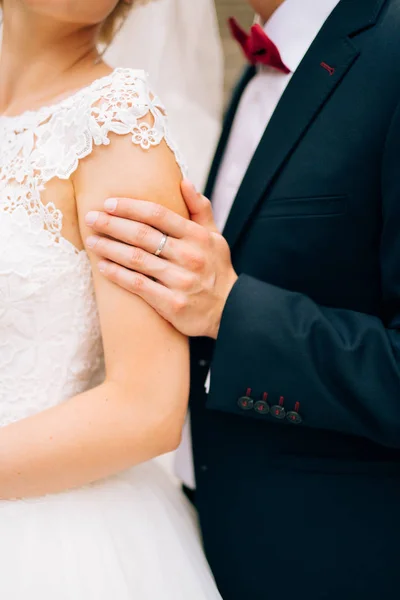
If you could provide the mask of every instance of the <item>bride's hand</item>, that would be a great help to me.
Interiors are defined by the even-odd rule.
[[[142,298],[177,329],[187,336],[206,336],[216,339],[226,301],[238,277],[232,265],[229,246],[216,227],[210,203],[205,197],[198,194],[190,182],[183,181],[182,192],[190,214],[191,222],[162,206],[145,201],[124,198],[108,200],[105,204],[106,212],[90,213],[87,218],[87,222],[97,235],[92,236],[89,241],[92,251],[104,259],[98,265],[105,277]],[[161,255],[155,255],[162,248]]]

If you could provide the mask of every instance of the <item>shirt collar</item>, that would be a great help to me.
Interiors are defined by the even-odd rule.
[[[264,30],[271,39],[277,46],[279,50],[283,61],[293,73],[297,69],[315,38],[325,22],[333,10],[338,4],[340,0],[284,0],[283,4],[279,6],[265,25]]]

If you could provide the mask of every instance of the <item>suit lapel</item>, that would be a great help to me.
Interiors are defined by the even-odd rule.
[[[205,193],[206,197],[211,198],[217,175],[220,167],[230,134],[235,115],[242,95],[246,87],[256,72],[254,67],[248,67],[241,78],[234,91],[232,99],[225,116],[223,127],[221,135],[212,164],[210,173],[206,184]]]
[[[342,0],[325,24],[288,85],[273,115],[257,149],[239,190],[223,233],[232,248],[234,246],[285,161],[293,151],[322,108],[358,57],[360,53],[350,36],[372,26],[376,21],[385,0]],[[322,67],[321,62],[334,69],[333,73]]]

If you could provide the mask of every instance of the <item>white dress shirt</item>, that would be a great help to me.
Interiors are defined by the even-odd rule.
[[[254,154],[266,128],[289,82],[324,23],[340,0],[285,0],[274,13],[264,27],[264,31],[279,48],[283,62],[291,71],[288,75],[270,67],[261,66],[245,89],[239,104],[214,189],[212,199],[215,220],[219,230],[223,231],[235,198]],[[184,429],[182,444],[177,453],[176,470],[178,477],[191,489],[195,489],[195,483],[189,424]]]

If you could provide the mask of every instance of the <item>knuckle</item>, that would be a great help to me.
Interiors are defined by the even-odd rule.
[[[187,301],[185,296],[181,295],[177,295],[174,297],[173,304],[173,310],[176,315],[178,315],[183,312],[187,305]]]
[[[191,253],[187,258],[187,264],[190,270],[196,272],[202,271],[204,269],[206,262],[206,260],[203,254],[197,253]]]
[[[143,224],[140,224],[137,226],[136,237],[138,241],[143,241],[147,238],[149,234],[149,227]]]
[[[182,275],[180,283],[180,287],[182,290],[187,292],[193,288],[195,281],[195,277],[190,273],[184,273],[186,274]]]
[[[142,276],[135,274],[134,273],[131,277],[130,286],[131,290],[137,292],[142,290],[144,286],[145,280]]]
[[[129,264],[134,265],[142,264],[144,261],[144,256],[145,254],[142,249],[138,248],[132,248],[130,252]]]
[[[166,216],[166,209],[164,206],[157,204],[152,204],[150,210],[152,218],[157,221],[163,220]]]

